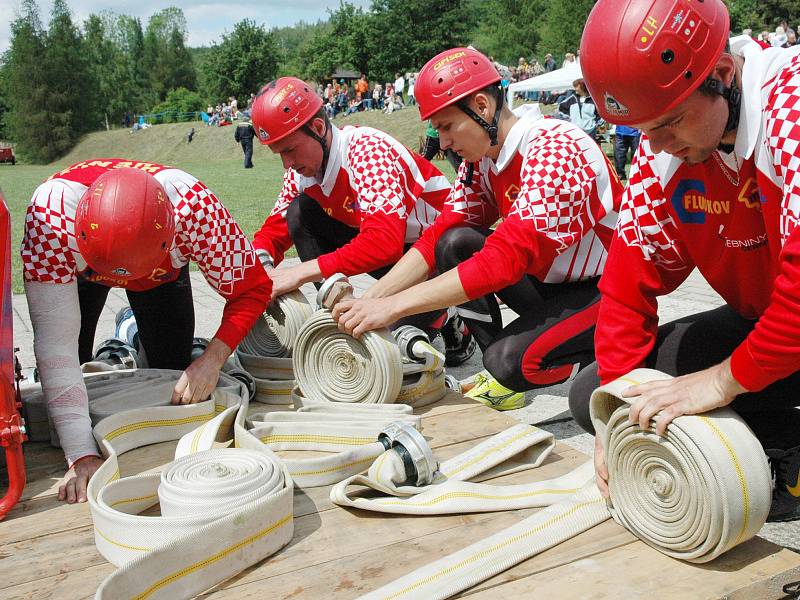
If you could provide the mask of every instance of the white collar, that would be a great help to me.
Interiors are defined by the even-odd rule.
[[[300,177],[301,181],[302,187],[310,187],[314,185],[319,185],[324,195],[327,196],[331,193],[336,182],[339,170],[341,166],[344,149],[340,147],[343,142],[346,142],[345,136],[341,135],[341,131],[336,126],[331,123],[329,126],[332,136],[329,151],[328,161],[325,172],[321,180],[317,177]]]
[[[525,104],[513,109],[512,113],[520,119],[513,125],[505,139],[496,162],[489,160],[490,166],[495,174],[504,170],[514,158],[521,143],[526,139],[532,123],[543,118],[538,102],[531,104]]]

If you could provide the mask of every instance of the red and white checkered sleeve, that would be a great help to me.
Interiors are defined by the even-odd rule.
[[[770,303],[760,318],[755,328],[734,352],[731,359],[731,371],[738,382],[750,391],[758,391],[800,369],[800,282],[800,160],[800,56],[796,56],[777,77],[765,109],[766,117],[765,125],[766,143],[771,153],[776,185],[782,194],[778,219],[778,232],[782,247],[779,257],[779,269]],[[763,213],[768,214],[767,206]]]
[[[600,377],[604,383],[617,378],[642,365],[654,345],[658,328],[657,297],[672,292],[688,277],[694,266],[678,236],[677,228],[667,210],[667,202],[647,140],[644,136],[638,150],[633,159],[629,183],[622,197],[619,219],[599,286],[602,293],[595,337],[595,350]]]
[[[402,258],[409,207],[406,203],[410,200],[408,191],[414,182],[407,180],[407,164],[398,147],[392,141],[374,133],[365,133],[352,139],[347,150],[347,160],[351,186],[356,195],[361,217],[359,232],[352,241],[335,251],[318,257],[317,261],[324,278],[338,272],[350,275],[368,272],[391,264]]]
[[[76,199],[67,197],[75,192],[58,181],[50,181],[41,185],[34,193],[31,203],[27,209],[24,226],[24,234],[21,250],[24,280],[64,284],[75,282],[77,267],[69,243],[71,233],[74,229],[74,218],[65,213],[65,204],[74,204]]]
[[[263,313],[270,298],[271,284],[249,241],[228,211],[211,191],[201,181],[196,181],[183,191],[181,199],[176,207],[179,214],[178,224],[176,228],[176,244],[180,252],[197,263],[207,282],[227,300],[222,322],[215,336],[230,347],[235,348],[259,316]]]
[[[286,212],[290,204],[303,190],[298,173],[293,169],[285,169],[282,187],[277,200],[271,212],[259,230],[255,234],[253,238],[253,246],[257,249],[267,250],[276,266],[281,262],[286,252],[293,243],[289,232],[286,217]]]
[[[529,146],[522,169],[520,191],[509,216],[533,223],[534,231],[544,235],[549,240],[554,252],[559,253],[575,243],[605,215],[597,193],[598,162],[602,157],[596,145],[575,127],[565,124],[558,127],[541,131]]]
[[[490,227],[499,219],[499,213],[497,205],[491,193],[486,190],[483,176],[480,170],[480,163],[473,163],[472,182],[469,186],[465,183],[470,163],[462,162],[459,168],[455,182],[444,204],[441,212],[432,225],[425,230],[414,246],[422,255],[431,270],[435,267],[435,248],[439,239],[448,229],[459,226]]]

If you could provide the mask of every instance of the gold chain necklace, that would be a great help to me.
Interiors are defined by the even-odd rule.
[[[735,150],[733,154],[736,167],[736,175],[735,180],[729,172],[731,169],[724,162],[720,157],[718,151],[714,151],[713,155],[719,166],[722,172],[728,180],[733,186],[738,188],[740,181],[739,169],[740,165],[739,166],[738,158],[735,152]]]

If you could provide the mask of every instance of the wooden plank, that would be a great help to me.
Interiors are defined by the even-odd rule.
[[[255,582],[234,579],[203,596],[216,599],[236,598],[246,599],[263,597],[265,590],[269,590],[271,596],[278,598],[314,598],[347,599],[373,590],[442,556],[450,553],[520,521],[525,516],[524,511],[510,511],[495,514],[493,519],[467,523],[461,526],[437,531],[387,546],[377,543],[374,548],[356,556],[332,557],[331,561]],[[549,551],[542,568],[547,568],[633,542],[635,538],[618,526],[608,527],[604,524],[597,527],[597,533],[588,540],[577,537]]]
[[[500,593],[505,600],[529,599],[534,589],[537,596],[563,599],[606,598],[625,600],[689,600],[727,598],[729,594],[757,583],[765,583],[779,573],[796,570],[800,562],[798,555],[759,538],[754,538],[706,565],[694,565],[670,558],[639,541],[583,558],[512,581],[494,578],[484,583],[482,589],[465,593],[470,600],[487,600],[497,598]],[[763,595],[746,596],[748,600],[785,597],[782,593],[777,595]],[[535,557],[528,562],[536,562],[539,557]]]

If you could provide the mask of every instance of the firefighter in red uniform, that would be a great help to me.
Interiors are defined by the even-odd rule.
[[[137,321],[140,339],[150,367],[185,370],[175,387],[172,403],[192,403],[205,399],[216,385],[221,366],[266,307],[272,286],[249,241],[211,190],[187,172],[162,165],[116,159],[96,159],[79,163],[55,174],[36,189],[27,211],[21,252],[27,298],[34,332],[34,348],[45,397],[70,469],[59,491],[59,498],[68,502],[85,501],[87,481],[102,462],[92,434],[87,395],[79,364],[90,360],[96,325],[111,287],[124,287]],[[227,299],[220,326],[204,354],[190,364],[194,317],[188,262],[195,260],[209,284]]]
[[[342,329],[357,335],[398,318],[455,304],[482,348],[484,364],[491,376],[482,376],[469,395],[499,410],[519,408],[524,400],[523,391],[567,381],[594,359],[592,339],[599,298],[597,285],[616,220],[617,204],[623,188],[599,146],[580,129],[567,122],[543,118],[536,105],[521,107],[513,112],[505,105],[500,76],[490,60],[475,50],[455,47],[431,59],[418,74],[415,92],[421,115],[439,131],[441,148],[453,148],[464,160],[442,214],[390,273],[371,289],[366,298],[338,304],[333,311]],[[520,316],[504,329],[495,294]],[[442,275],[425,281],[433,270]],[[495,230],[490,229],[499,218],[503,219]]]
[[[583,75],[603,119],[641,129],[643,134],[620,210],[620,218],[600,286],[603,295],[596,334],[596,362],[581,373],[571,388],[570,403],[575,418],[589,431],[588,403],[591,392],[600,382],[607,382],[643,365],[675,375],[675,379],[631,387],[624,394],[633,399],[629,419],[645,429],[654,417],[660,435],[674,418],[730,404],[748,423],[764,446],[776,476],[770,520],[788,520],[800,517],[800,394],[800,153],[800,48],[764,50],[747,36],[729,39],[729,14],[722,0],[599,0],[586,23],[581,49]],[[676,289],[696,267],[726,303],[721,307],[658,327],[657,298]],[[607,476],[601,443],[595,442],[599,488],[607,492]]]
[[[348,275],[368,273],[379,279],[435,220],[450,190],[450,183],[432,164],[384,132],[368,127],[345,127],[340,129],[331,124],[322,106],[322,100],[308,84],[296,78],[283,77],[263,87],[253,103],[252,118],[259,140],[282,158],[285,169],[283,186],[274,208],[252,242],[266,265],[277,265],[293,243],[303,263],[294,267],[270,271],[276,296],[339,272]],[[457,364],[469,358],[475,347],[471,337],[458,326],[456,317],[443,329],[449,364]],[[429,314],[410,322],[426,329],[438,315]]]

